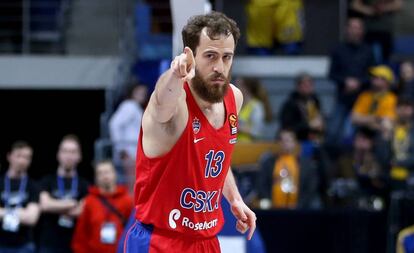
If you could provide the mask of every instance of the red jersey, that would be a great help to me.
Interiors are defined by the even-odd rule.
[[[221,129],[215,129],[209,122],[195,101],[187,83],[184,86],[188,111],[188,119],[185,129],[172,149],[166,154],[156,158],[149,158],[145,156],[142,146],[142,130],[140,134],[137,155],[135,193],[135,198],[137,209],[136,218],[143,223],[153,225],[157,231],[169,233],[174,232],[195,237],[208,237],[215,236],[222,228],[224,220],[220,204],[224,182],[230,165],[232,152],[237,139],[237,109],[234,95],[231,86],[224,98],[225,114],[225,121]]]

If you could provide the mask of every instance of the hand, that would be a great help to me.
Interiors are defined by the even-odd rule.
[[[194,56],[192,51],[189,47],[185,47],[183,53],[178,56],[175,57],[171,64],[171,68],[175,76],[183,80],[184,81],[190,81],[195,75],[195,61]]]
[[[67,213],[68,216],[71,217],[78,217],[81,213],[83,210],[83,201],[80,201],[76,206],[70,209]]]
[[[78,204],[78,202],[76,200],[72,199],[64,199],[60,200],[60,201],[64,202],[68,209],[72,209],[76,207]]]
[[[385,118],[381,120],[381,128],[380,128],[382,133],[384,137],[387,137],[387,135],[392,135],[392,130],[393,132],[394,125],[392,120],[387,118]]]
[[[256,216],[254,212],[250,210],[250,208],[241,200],[237,200],[232,202],[231,205],[231,210],[233,214],[236,218],[237,220],[236,224],[236,228],[239,232],[243,234],[250,228],[249,234],[248,234],[247,238],[249,241],[252,237],[256,227]]]
[[[345,92],[348,93],[352,93],[358,91],[360,87],[360,81],[358,79],[351,77],[347,77],[345,80]]]
[[[323,130],[323,122],[321,116],[319,116],[315,118],[309,123],[309,126],[312,128],[310,129],[321,131]]]

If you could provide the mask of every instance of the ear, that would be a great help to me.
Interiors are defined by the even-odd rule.
[[[11,152],[8,152],[7,155],[7,160],[10,164],[11,156]]]

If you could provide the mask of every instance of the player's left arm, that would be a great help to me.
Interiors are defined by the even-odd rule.
[[[244,233],[250,228],[250,230],[247,238],[249,241],[252,237],[256,227],[256,216],[254,212],[245,204],[238,190],[234,176],[230,167],[224,183],[223,194],[231,206],[231,210],[233,214],[237,219],[236,228],[239,232]],[[234,92],[237,108],[238,113],[242,107],[243,101],[243,96],[240,90],[234,86],[230,85]]]
[[[226,177],[223,190],[223,194],[229,203],[231,207],[231,211],[236,218],[237,219],[236,228],[239,232],[244,234],[248,230],[250,229],[247,239],[250,240],[252,237],[256,227],[256,216],[254,212],[245,204],[239,192],[232,172],[230,168]]]

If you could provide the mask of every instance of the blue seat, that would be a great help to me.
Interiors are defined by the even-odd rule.
[[[143,60],[153,60],[167,58],[171,58],[172,50],[172,34],[157,34],[151,33],[151,8],[148,4],[142,3],[137,3],[135,10],[135,35],[137,46],[137,53],[139,58]]]
[[[31,0],[30,4],[30,8],[31,20],[30,25],[31,31],[54,31],[59,29],[59,15],[61,15],[61,8],[63,0]]]
[[[414,55],[414,36],[406,35],[408,36],[399,36],[395,38],[394,43],[394,52],[395,54],[408,55]]]

